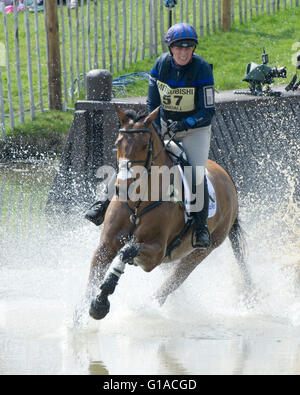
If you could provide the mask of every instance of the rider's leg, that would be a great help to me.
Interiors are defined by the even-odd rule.
[[[92,222],[97,226],[99,226],[103,223],[106,211],[110,202],[108,199],[104,201],[97,201],[89,208],[85,214],[85,218]]]
[[[85,214],[85,218],[92,222],[97,226],[99,226],[103,223],[106,211],[109,204],[113,196],[112,190],[113,192],[115,189],[115,185],[116,177],[115,175],[110,178],[110,179],[108,183],[105,187],[104,191],[102,191],[100,195],[98,200],[93,204]]]
[[[210,233],[208,228],[207,223],[209,204],[209,196],[206,177],[205,175],[203,185],[204,199],[203,206],[202,210],[198,211],[194,211],[192,214],[195,222],[194,225],[194,229],[192,243],[194,248],[206,248],[210,247],[211,240]]]
[[[194,219],[193,245],[197,248],[208,248],[210,245],[210,234],[207,225],[209,198],[206,178],[204,175],[204,171],[197,171],[197,166],[203,170],[206,166],[210,147],[211,127],[205,127],[191,130],[182,140],[182,144],[188,160],[193,168],[194,182],[190,185],[190,189],[195,193],[196,191],[196,204],[190,206],[190,213]]]

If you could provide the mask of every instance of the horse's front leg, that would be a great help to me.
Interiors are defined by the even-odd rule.
[[[86,296],[90,300],[95,296],[98,291],[106,273],[108,267],[118,252],[106,246],[107,243],[101,242],[97,248],[92,259],[89,276]]]
[[[73,316],[73,322],[76,327],[81,327],[87,319],[87,313],[90,304],[93,299],[97,294],[103,281],[106,272],[109,265],[117,253],[117,251],[107,247],[105,242],[101,241],[96,250],[93,256],[90,268],[88,282],[85,293],[84,297],[81,301],[76,307]]]
[[[115,289],[120,278],[124,271],[126,263],[132,262],[136,258],[135,262],[145,271],[149,272],[155,268],[162,260],[162,249],[160,243],[152,244],[138,243],[131,241],[122,248],[114,258],[104,276],[100,286],[100,292],[91,302],[89,313],[93,318],[99,320],[103,318],[108,314],[110,307],[108,296],[114,293]]]
[[[109,295],[113,294],[117,284],[120,277],[123,273],[125,268],[125,264],[131,261],[136,257],[139,252],[139,245],[135,243],[129,243],[124,246],[114,258],[111,264],[105,274],[103,276],[103,270],[101,276],[97,276],[97,284],[99,284],[99,279],[101,279],[100,291],[98,295],[92,299],[89,312],[90,316],[95,319],[99,320],[105,317],[109,311],[110,305],[108,298]]]

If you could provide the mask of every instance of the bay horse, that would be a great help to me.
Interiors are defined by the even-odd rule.
[[[106,211],[100,242],[94,254],[91,264],[88,285],[88,297],[90,305],[89,315],[95,319],[103,319],[109,311],[110,305],[108,298],[114,291],[127,263],[139,266],[146,272],[150,272],[162,263],[176,261],[168,276],[154,295],[160,305],[164,303],[170,293],[176,290],[200,263],[229,236],[233,250],[242,271],[243,277],[246,285],[250,285],[250,278],[245,261],[245,247],[243,234],[238,218],[238,201],[236,189],[228,173],[219,165],[211,160],[207,161],[207,175],[214,187],[217,204],[215,215],[208,219],[208,226],[211,233],[211,246],[206,249],[193,249],[191,241],[192,225],[171,251],[167,249],[185,227],[184,209],[179,203],[161,200],[163,191],[157,201],[135,201],[120,199],[118,191],[122,183],[127,183],[126,189],[133,180],[130,175],[135,166],[142,165],[146,169],[149,180],[149,189],[151,189],[151,181],[149,176],[153,166],[166,166],[170,168],[175,164],[167,152],[164,143],[154,125],[154,121],[158,115],[159,108],[139,119],[130,112],[123,112],[116,105],[116,110],[121,126],[116,142],[119,171],[116,183],[116,192]]]

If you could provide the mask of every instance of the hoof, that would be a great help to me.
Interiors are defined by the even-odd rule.
[[[110,303],[107,297],[108,296],[103,297],[97,296],[91,303],[91,304],[89,312],[90,316],[96,320],[99,320],[104,318],[108,313],[110,309]]]

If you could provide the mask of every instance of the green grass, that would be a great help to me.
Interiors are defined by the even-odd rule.
[[[246,24],[241,25],[235,24],[229,32],[218,31],[217,33],[201,38],[196,53],[202,56],[210,63],[214,64],[214,72],[215,86],[217,90],[248,89],[248,83],[242,82],[247,64],[250,62],[262,63],[261,55],[264,47],[269,56],[269,65],[277,67],[287,66],[287,79],[276,79],[274,84],[287,84],[295,72],[295,66],[293,63],[293,57],[296,52],[300,50],[300,7],[292,9],[281,11],[274,15],[261,17],[256,18]],[[147,93],[147,84],[143,82],[135,86],[129,86],[128,93],[129,96],[145,96]],[[150,70],[154,59],[149,59],[141,63],[139,61],[135,66],[125,70],[126,73],[142,70]]]
[[[51,111],[46,111],[43,113],[37,113],[35,119],[31,121],[31,120],[22,124],[18,124],[13,130],[9,129],[7,132],[8,137],[13,136],[24,136],[39,137],[50,138],[53,134],[54,131],[58,133],[63,135],[68,132],[73,119],[73,111],[68,111],[64,112],[55,110]]]
[[[287,84],[295,72],[295,67],[292,61],[293,55],[300,50],[300,7],[282,10],[271,16],[257,17],[245,24],[236,23],[229,32],[220,31],[200,38],[200,42],[196,52],[202,56],[210,63],[214,65],[215,86],[217,90],[240,89],[248,89],[247,83],[242,82],[247,64],[252,61],[261,64],[261,54],[264,47],[269,55],[269,64],[278,67],[287,66],[287,79],[276,79],[275,84]],[[7,130],[8,135],[24,134],[29,135],[47,134],[52,132],[67,133],[72,120],[72,113],[45,112],[41,114],[37,113],[36,119],[32,121],[27,113],[25,125],[17,124],[14,130]],[[129,65],[124,69],[113,73],[113,78],[138,71],[150,71],[155,59],[147,57],[142,60],[140,59],[134,64]],[[147,81],[141,81],[134,84],[128,85],[126,91],[128,97],[147,96]],[[12,73],[12,93],[15,111],[18,111],[18,91],[15,73]],[[22,21],[20,19],[20,44],[22,42],[21,59],[26,58],[26,38],[22,26]],[[44,36],[41,34],[41,57],[44,61],[42,65],[44,75],[46,75],[45,63],[46,57]],[[37,73],[37,67],[35,55],[33,56],[34,91],[38,90]],[[5,68],[2,68],[5,104],[5,111],[8,111]],[[13,18],[8,18],[10,34],[10,46],[14,48]],[[24,87],[25,108],[29,110],[28,88]],[[43,96],[47,107],[47,82],[43,79]],[[27,81],[27,67],[22,62],[22,75]],[[40,25],[43,26],[43,14],[39,14]],[[3,41],[3,32],[0,28],[0,42]],[[85,93],[81,92],[80,98],[84,99]],[[29,14],[33,25],[33,14]],[[122,24],[120,24],[120,36],[122,33]],[[99,66],[101,69],[101,59],[99,59]],[[108,61],[108,53],[105,57]],[[31,42],[34,43],[34,36]],[[98,49],[101,55],[101,48]],[[13,70],[16,65],[12,65]],[[74,106],[73,102],[70,107]]]
[[[130,28],[130,6],[136,2],[131,0],[126,0],[127,33],[125,42],[123,38],[123,1],[118,1],[118,5],[119,57],[116,53],[117,45],[116,27],[114,17],[114,2],[111,0],[111,44],[114,62],[110,64],[108,37],[108,1],[103,1],[105,51],[103,56],[103,45],[100,20],[100,1],[97,2],[98,43],[98,57],[94,60],[94,49],[95,45],[94,34],[94,4],[91,0],[89,10],[85,1],[84,10],[84,30],[82,30],[82,8],[78,7],[78,15],[75,9],[71,9],[72,21],[73,81],[71,81],[70,69],[71,61],[68,17],[67,8],[63,6],[65,39],[63,41],[62,32],[61,11],[58,7],[59,32],[60,30],[61,67],[63,71],[63,45],[65,46],[67,77],[66,85],[68,92],[68,107],[73,107],[70,92],[72,85],[75,90],[75,99],[84,98],[82,74],[95,67],[108,69],[113,72],[113,78],[123,74],[122,65],[122,50],[125,43],[127,51],[125,66],[129,67],[133,64],[134,56],[130,61],[128,53],[130,44],[129,36]],[[27,43],[24,13],[18,13],[18,33],[20,49],[20,70],[22,85],[24,105],[27,119],[29,117],[30,101],[28,78],[28,63]],[[15,50],[14,15],[9,13],[6,17],[7,22],[9,55],[11,75],[11,92],[14,112],[18,113],[19,105]],[[48,91],[46,43],[44,12],[38,12],[38,19],[39,33],[38,38],[41,62],[42,78],[41,86],[44,108],[48,108]],[[28,12],[29,19],[31,52],[30,57],[31,61],[34,97],[34,106],[40,110],[37,49],[35,33],[35,13]],[[4,105],[5,113],[9,114],[8,87],[8,70],[2,66],[2,75],[4,94]],[[139,33],[140,37],[138,59],[142,68],[143,66],[141,47],[141,39],[143,27],[141,6],[143,1],[138,1],[139,15]],[[0,46],[0,55],[3,50],[5,39],[4,23],[2,23],[2,15],[0,12],[0,45],[2,45],[2,51]],[[149,43],[149,12],[146,6],[146,43]],[[135,8],[133,8],[133,53],[135,44]],[[78,54],[79,70],[77,70],[77,45],[76,38],[77,26],[79,31]],[[90,35],[88,39],[87,19],[89,15],[90,22]],[[62,72],[61,81],[64,95],[64,77]],[[167,14],[165,14],[165,26],[167,26]],[[85,51],[83,54],[83,40],[85,45]],[[149,48],[145,49],[146,58]],[[90,57],[88,44],[90,44]],[[0,65],[4,62],[0,60]]]

